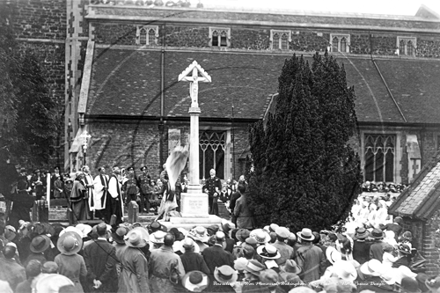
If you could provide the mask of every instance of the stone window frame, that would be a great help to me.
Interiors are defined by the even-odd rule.
[[[396,40],[396,47],[398,51],[399,55],[415,57],[416,53],[417,45],[417,37],[402,36],[398,36]],[[401,48],[401,42],[405,42],[403,48]],[[408,45],[410,41],[412,46],[408,46]]]
[[[270,46],[271,50],[280,50],[285,51],[289,50],[289,44],[292,40],[292,32],[289,30],[270,30]],[[283,36],[287,36],[287,48],[285,49],[282,48],[282,44]],[[274,40],[274,36],[276,35],[280,36],[278,39],[278,44],[275,44]]]
[[[231,45],[231,29],[226,27],[209,27],[209,45],[210,47],[229,48]],[[213,37],[215,32],[217,33],[217,37],[218,37],[217,41],[217,45],[213,45]],[[226,45],[222,45],[222,41],[221,37],[223,32],[226,36]]]
[[[340,33],[331,33],[330,36],[330,42],[329,40],[330,47],[329,45],[330,50],[328,51],[332,52],[349,53],[350,53],[350,45],[351,43],[350,38],[350,34]],[[334,51],[333,46],[334,48],[333,43],[334,38],[337,38],[338,42],[338,50],[336,51]],[[341,50],[343,45],[342,41],[345,37],[346,42],[345,43],[345,52]]]
[[[392,131],[384,133],[380,132],[372,131],[364,131],[362,134],[362,153],[362,162],[363,160],[362,168],[364,179],[364,181],[370,181],[391,182],[397,182],[396,174],[398,165],[398,157],[402,154],[399,154],[399,140],[400,138],[398,134]],[[383,178],[380,181],[376,176],[376,162],[374,162],[373,169],[373,178],[369,178],[366,170],[367,166],[367,156],[368,150],[371,150],[373,154],[373,161],[377,160],[376,156],[380,148],[383,156],[382,160],[384,163],[382,173]],[[387,167],[386,156],[389,150],[391,152],[393,157],[392,162],[392,167],[391,174],[387,174],[394,177],[392,181],[386,180],[387,175],[386,169]],[[368,137],[374,138],[374,145],[369,147],[368,143]],[[379,137],[383,138],[383,146],[377,146],[378,138]],[[386,144],[391,137],[393,146],[387,145]]]
[[[157,45],[159,37],[159,27],[157,26],[145,25],[147,26],[139,25],[136,28],[136,44],[139,45],[145,45],[149,46],[153,45]],[[152,45],[149,37],[151,31],[154,31],[154,42]],[[142,34],[145,34],[145,39],[142,43],[141,40]]]

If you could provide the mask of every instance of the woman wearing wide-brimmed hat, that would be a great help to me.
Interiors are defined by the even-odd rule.
[[[135,228],[127,233],[125,240],[127,247],[122,255],[120,260],[122,268],[121,275],[120,277],[122,280],[124,290],[121,292],[121,285],[118,292],[148,293],[151,292],[148,283],[148,276],[149,276],[147,259],[141,249],[147,247],[149,241],[147,233],[143,233],[141,229]]]
[[[55,257],[55,262],[58,266],[59,270],[58,269],[59,274],[66,276],[74,282],[76,290],[75,292],[84,292],[83,288],[80,282],[80,277],[85,277],[87,274],[87,269],[83,257],[77,253],[82,249],[83,244],[82,237],[77,233],[73,231],[69,231],[62,234],[59,238],[57,244],[58,250],[62,253]]]

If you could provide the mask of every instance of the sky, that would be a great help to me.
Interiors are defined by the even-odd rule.
[[[228,7],[264,10],[294,10],[318,12],[345,13],[379,14],[396,15],[405,15],[414,16],[421,5],[423,4],[427,6],[438,14],[440,14],[440,0],[414,0],[410,1],[406,0],[357,0],[313,0],[309,1],[287,0],[271,0],[267,1],[257,0],[201,0],[205,7]]]

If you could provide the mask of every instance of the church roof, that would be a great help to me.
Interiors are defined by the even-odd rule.
[[[421,220],[428,220],[431,216],[440,206],[440,152],[437,153],[427,165],[419,172],[414,181],[408,189],[404,190],[394,203],[390,206],[389,213],[398,216],[405,216]]]
[[[167,49],[164,53],[164,117],[189,117],[188,110],[190,103],[188,82],[177,82],[178,75],[195,59],[212,78],[212,83],[199,83],[199,102],[202,112],[200,117],[209,117],[230,119],[232,115],[232,105],[234,118],[251,119],[261,119],[270,103],[271,96],[277,92],[278,80],[284,61],[292,56],[290,54],[217,51],[200,51],[194,52]],[[440,73],[440,61],[432,60],[391,58],[376,60],[377,68],[369,58],[361,58],[357,56],[335,56],[346,68],[348,86],[355,86],[357,115],[360,122],[378,122],[407,123],[440,123],[440,103],[437,102],[440,91],[440,84],[436,79]],[[157,50],[117,48],[95,48],[91,81],[86,114],[94,116],[102,115],[143,116],[156,117],[160,116],[161,84],[161,52]],[[311,64],[311,55],[305,57]],[[383,80],[385,80],[392,95],[388,91]]]

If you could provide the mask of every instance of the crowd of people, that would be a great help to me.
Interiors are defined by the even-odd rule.
[[[358,198],[346,223],[334,226],[331,230],[314,231],[306,227],[296,231],[273,223],[264,227],[255,227],[252,217],[246,210],[246,181],[240,180],[234,193],[227,195],[215,185],[217,201],[224,199],[232,212],[231,221],[223,220],[222,225],[196,226],[189,230],[178,228],[168,229],[157,221],[145,226],[140,223],[114,222],[102,222],[94,226],[80,223],[64,227],[60,224],[34,223],[20,219],[17,226],[8,225],[0,232],[1,246],[0,276],[2,292],[217,292],[414,292],[440,292],[440,277],[426,275],[423,270],[423,259],[417,251],[410,231],[405,231],[400,217],[392,218],[386,211],[394,197],[390,194],[364,193]],[[364,217],[364,210],[377,213],[374,217]]]

